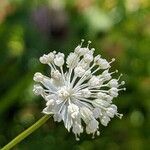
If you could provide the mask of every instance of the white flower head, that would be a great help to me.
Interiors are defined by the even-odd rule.
[[[63,53],[56,53],[55,51],[48,54],[44,54],[40,59],[41,63],[50,65],[51,72],[51,76],[49,77],[45,76],[38,72],[34,76],[34,81],[39,83],[35,85],[33,90],[36,95],[41,95],[45,99],[46,103],[43,113],[53,115],[55,121],[63,121],[65,126],[69,132],[70,130],[75,134],[76,140],[79,140],[79,135],[83,132],[84,128],[83,121],[86,126],[86,133],[94,136],[95,134],[99,135],[99,125],[100,123],[105,126],[107,126],[110,120],[115,116],[122,117],[122,114],[119,114],[117,110],[117,106],[112,103],[113,98],[118,96],[119,91],[126,89],[124,88],[119,88],[126,82],[122,81],[120,84],[119,81],[121,76],[117,79],[113,79],[111,75],[119,71],[110,72],[111,64],[114,60],[113,59],[109,62],[101,57],[101,55],[94,56],[94,48],[90,49],[89,46],[90,42],[89,41],[87,47],[82,47],[83,39],[81,44],[75,48],[75,51],[69,54],[65,61],[65,56]],[[65,62],[66,62],[67,69],[64,73],[64,66]]]

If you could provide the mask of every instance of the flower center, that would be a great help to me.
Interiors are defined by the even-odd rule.
[[[61,87],[58,91],[58,97],[61,99],[65,100],[71,96],[71,90],[69,89],[65,86]]]

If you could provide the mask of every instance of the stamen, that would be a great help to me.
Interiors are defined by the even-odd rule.
[[[117,113],[116,116],[120,118],[121,120],[123,116],[123,114],[121,114]]]
[[[116,70],[110,73],[111,75],[115,73],[118,73],[118,70]]]
[[[58,112],[59,114],[62,110],[64,106],[68,99],[66,99],[62,104],[61,102],[61,107],[59,108]]]
[[[86,80],[91,76],[89,75],[90,76],[86,76],[86,73],[92,69],[95,65],[94,63],[90,68],[86,70],[86,71],[76,84],[74,87],[74,89],[75,89]]]
[[[56,51],[53,51],[54,54],[56,54]]]
[[[81,103],[81,101],[86,102],[92,105],[95,105],[95,102],[88,99],[82,97],[78,97],[78,99]],[[101,105],[99,105],[99,109],[100,108],[106,111],[108,109],[106,108]],[[86,103],[85,102],[85,104],[86,104]]]
[[[56,65],[53,63],[51,63],[55,71],[56,69],[57,71]]]
[[[89,84],[83,84],[79,86],[73,91],[77,92],[82,89],[89,86],[87,85]]]
[[[46,99],[47,93],[45,93],[44,90],[41,94],[41,96],[45,99]]]
[[[91,43],[91,41],[88,41],[87,48],[89,48],[89,46]]]
[[[125,83],[125,81],[123,81],[122,80],[121,85],[124,85]]]
[[[126,88],[120,88],[122,89],[118,89],[118,91],[126,91]]]
[[[92,48],[91,51],[94,52],[95,50],[95,48]]]
[[[83,39],[81,39],[80,47],[81,45],[82,47],[82,45],[85,40]]]
[[[100,134],[100,132],[98,131],[96,133],[98,137]]]
[[[76,141],[77,141],[81,140],[79,139],[76,133],[75,136]]]
[[[47,64],[50,66],[51,70],[55,70],[52,64],[50,63]]]
[[[77,76],[75,74],[70,84],[71,89],[73,87],[75,82],[77,78]]]
[[[85,101],[80,101],[78,98],[76,102],[77,103],[81,105],[83,105],[87,107],[91,110],[93,109],[92,105],[84,102]]]
[[[115,58],[111,58],[113,59],[108,63],[110,64],[114,62],[115,60]]]
[[[118,81],[119,81],[123,74],[120,74],[120,75],[117,80]]]
[[[96,138],[95,137],[95,133],[92,134],[92,139]]]
[[[65,77],[64,74],[63,67],[61,65],[60,69],[63,79],[64,83],[66,83]]]
[[[83,96],[79,97],[80,96],[77,97],[79,101],[81,101],[88,102],[88,103],[93,105],[93,101],[90,100],[82,97]]]
[[[67,76],[69,77],[67,77],[68,81],[67,84],[68,82],[68,86],[69,85],[71,81],[71,78],[73,70],[71,67],[71,70],[70,68]]]
[[[101,92],[108,93],[108,91],[107,90],[103,90],[96,89],[92,90],[89,91],[93,92]]]
[[[51,94],[56,94],[58,93],[49,89],[48,90],[44,89],[44,92]]]
[[[125,83],[125,81],[122,81],[118,86],[118,87],[124,85]]]
[[[98,68],[93,71],[92,74],[92,75],[101,69],[99,66]]]

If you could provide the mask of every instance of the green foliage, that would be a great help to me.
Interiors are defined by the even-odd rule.
[[[150,28],[149,14],[150,6],[147,0],[128,0],[124,1],[118,0],[79,0],[75,1],[65,0],[60,1],[56,0],[33,1],[27,0],[14,0],[8,1],[2,0],[0,3],[0,148],[4,145],[43,115],[39,114],[44,106],[44,101],[38,97],[34,96],[32,92],[32,88],[33,84],[32,79],[34,72],[41,71],[49,74],[49,69],[44,67],[38,61],[39,56],[54,50],[63,52],[67,54],[75,48],[82,38],[93,41],[91,45],[96,48],[96,53],[99,53],[110,59],[115,56],[116,61],[112,70],[116,68],[124,74],[123,78],[126,82],[127,91],[122,93],[118,99],[114,100],[117,105],[119,110],[124,116],[122,120],[114,118],[107,128],[100,126],[101,136],[93,140],[90,136],[82,135],[80,141],[76,143],[73,133],[68,133],[61,123],[57,124],[52,119],[46,123],[43,127],[15,147],[14,150],[20,149],[23,150],[29,149],[44,150],[66,149],[81,150],[93,150],[97,149],[116,150],[122,149],[137,150],[144,150],[149,149],[150,135],[150,115],[150,63]]]

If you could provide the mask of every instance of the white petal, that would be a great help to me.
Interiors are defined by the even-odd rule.
[[[80,77],[84,74],[86,70],[81,67],[82,66],[78,66],[76,67],[75,67],[74,71],[77,76]]]
[[[59,53],[55,56],[54,61],[55,65],[61,67],[64,63],[64,54],[63,53]]]
[[[118,89],[114,87],[113,87],[109,90],[109,94],[113,97],[117,97],[118,95]]]
[[[105,126],[107,126],[110,120],[111,119],[107,116],[103,116],[100,121],[101,121],[101,124]]]
[[[56,113],[56,114],[53,115],[54,121],[61,122],[62,118],[61,114]]]
[[[107,107],[110,106],[110,105],[111,104],[106,101],[101,99],[97,99],[93,101],[94,103],[92,104],[96,107],[100,107],[101,109],[101,106]]]
[[[100,117],[102,115],[101,110],[100,108],[94,108],[93,113],[94,118],[96,118],[96,119]]]
[[[81,117],[84,121],[86,124],[92,119],[93,119],[93,114],[91,110],[85,107],[81,107],[80,110]]]
[[[86,127],[86,130],[87,134],[95,133],[98,129],[99,127],[99,123],[96,119],[92,119],[88,124]]]
[[[83,134],[83,128],[81,124],[81,121],[75,121],[73,125],[72,131],[75,135],[77,141],[79,141],[78,135],[79,137],[82,132]]]
[[[37,84],[35,85],[34,86],[33,91],[35,95],[41,95],[44,91],[43,87],[41,85]]]
[[[68,110],[68,114],[74,119],[75,117],[76,119],[79,114],[79,107],[76,105],[72,103],[70,105],[69,103]]]
[[[89,89],[88,88],[84,88],[86,89],[81,90],[82,96],[86,98],[89,98],[91,95],[91,93]]]
[[[112,87],[117,88],[119,86],[118,81],[117,79],[113,79],[111,80],[110,80],[108,84],[110,88],[111,87],[112,89]]]
[[[71,68],[75,68],[73,67],[77,66],[78,62],[79,62],[79,58],[77,54],[75,53],[70,53],[68,57],[67,58],[67,62],[66,60],[67,67]]]
[[[50,106],[46,106],[48,107],[44,108],[42,112],[45,114],[53,114],[52,109]]]

